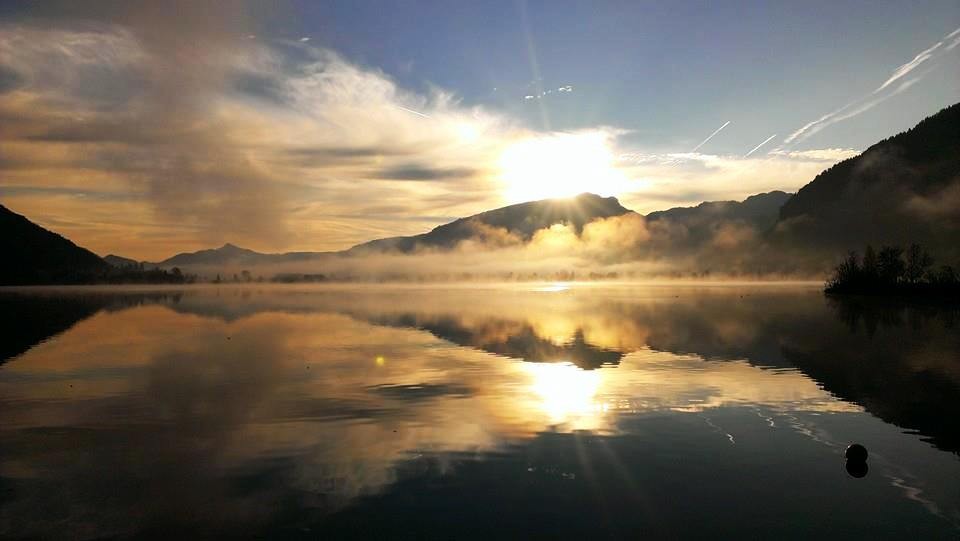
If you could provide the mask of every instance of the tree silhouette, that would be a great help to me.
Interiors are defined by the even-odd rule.
[[[905,278],[910,283],[919,283],[933,263],[933,258],[917,244],[913,243],[909,248],[907,252],[907,258],[905,272]]]
[[[849,252],[846,258],[835,267],[833,274],[826,284],[825,291],[832,294],[896,294],[900,295],[939,294],[960,295],[960,276],[950,265],[942,265],[938,271],[931,271],[934,260],[919,244],[912,244],[906,253],[906,260],[904,260],[904,250],[896,246],[884,246],[877,254],[870,245],[867,245],[862,261],[854,251]]]
[[[888,284],[894,284],[900,281],[905,271],[905,266],[902,259],[903,249],[895,246],[885,246],[881,248],[878,257],[878,276],[881,283]]]

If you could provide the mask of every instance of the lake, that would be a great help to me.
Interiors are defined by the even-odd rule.
[[[169,288],[37,288],[0,290],[0,537],[61,539],[206,537],[459,539],[542,538],[894,538],[957,539],[960,530],[960,311],[944,306],[826,299],[816,284],[752,285],[631,285],[545,284],[454,286],[250,286]],[[866,466],[844,464],[843,451],[853,441],[870,450]]]

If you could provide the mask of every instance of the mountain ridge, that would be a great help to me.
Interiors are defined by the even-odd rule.
[[[0,284],[11,285],[22,285],[44,283],[81,283],[90,279],[97,273],[107,268],[108,264],[96,254],[77,245],[65,237],[40,226],[0,204],[0,253],[4,254],[5,264],[0,265]]]
[[[828,252],[862,249],[865,244],[909,244],[917,241],[947,258],[960,256],[960,122],[960,103],[945,108],[921,121],[911,128],[872,145],[859,155],[840,162],[817,175],[782,206],[771,240],[782,247]]]

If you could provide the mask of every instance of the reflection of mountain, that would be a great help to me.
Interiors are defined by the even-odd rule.
[[[574,291],[568,296],[519,291],[495,294],[473,289],[438,291],[369,288],[350,290],[323,289],[302,291],[213,288],[182,295],[133,293],[109,295],[0,294],[1,315],[4,331],[2,358],[13,357],[38,342],[101,310],[141,303],[168,303],[175,311],[234,323],[266,312],[294,314],[325,313],[347,314],[355,319],[387,327],[419,329],[456,344],[495,354],[532,362],[571,362],[584,369],[619,365],[626,354],[646,348],[716,361],[745,360],[758,367],[797,368],[840,398],[857,403],[885,421],[918,432],[941,449],[960,451],[960,425],[954,422],[960,415],[960,333],[956,333],[957,310],[938,306],[827,304],[817,290],[674,289],[626,295],[607,295],[601,290]]]
[[[102,308],[101,304],[77,297],[71,298],[62,298],[39,296],[26,296],[8,293],[0,294],[0,327],[4,336],[0,343],[0,363],[18,355],[46,339],[70,328],[79,321],[93,315]]]
[[[577,319],[587,313],[605,325],[598,333],[597,325],[578,326],[572,338],[559,344],[538,333],[537,314],[513,317],[504,307],[486,308],[456,299],[416,312],[361,311],[346,309],[349,314],[374,324],[421,329],[460,345],[534,362],[568,360],[585,369],[618,364],[624,355],[644,347],[681,355],[694,355],[714,361],[743,360],[761,368],[796,368],[845,401],[855,402],[884,421],[918,432],[941,449],[960,452],[960,402],[960,333],[955,333],[956,308],[907,305],[886,308],[843,304],[828,310],[820,294],[756,291],[747,295],[725,294],[685,295],[682,300],[650,300],[583,301],[569,307],[570,313],[558,313],[556,307],[544,306],[544,317]],[[850,324],[861,321],[868,332]]]
[[[842,300],[831,302],[835,315],[849,327],[843,330],[839,325],[826,326],[811,340],[795,336],[783,349],[785,357],[802,371],[823,384],[826,390],[845,400],[856,402],[886,422],[918,432],[938,447],[960,454],[960,400],[960,335],[955,327],[960,311],[954,307],[946,307]]]
[[[33,294],[13,291],[0,293],[0,328],[3,338],[0,342],[0,364],[19,355],[34,346],[73,327],[77,323],[88,318],[105,309],[120,309],[146,303],[153,303],[172,298],[175,302],[179,295],[151,293],[127,294],[116,293],[84,294],[72,294],[62,295],[54,292]]]
[[[584,339],[583,330],[578,330],[571,340],[556,343],[538,335],[530,325],[523,321],[492,318],[466,324],[454,315],[433,316],[424,314],[405,313],[403,314],[374,316],[367,321],[380,325],[415,328],[427,331],[437,337],[459,345],[471,347],[502,356],[521,359],[528,362],[568,362],[585,369],[594,369],[606,365],[617,365],[624,353],[589,344]]]
[[[946,423],[915,425],[915,416],[956,415],[940,402],[955,392],[957,340],[948,334],[944,318],[900,314],[913,325],[878,324],[871,338],[834,319],[817,290],[754,288],[573,288],[565,293],[524,292],[521,288],[187,288],[181,298],[135,293],[117,300],[48,292],[20,300],[88,301],[108,307],[155,302],[171,308],[144,307],[101,314],[0,369],[0,531],[49,538],[81,525],[93,537],[183,537],[200,531],[220,536],[312,537],[335,530],[382,538],[385,531],[456,531],[450,524],[487,524],[503,513],[519,528],[530,523],[525,501],[558,536],[589,537],[599,510],[637,519],[629,532],[667,516],[674,523],[725,501],[711,520],[722,528],[732,511],[771,498],[776,516],[796,514],[796,499],[776,498],[781,480],[808,496],[800,499],[817,508],[846,510],[840,514],[857,526],[873,517],[842,507],[844,504],[903,509],[901,486],[875,474],[852,498],[834,449],[824,446],[850,437],[843,427],[864,428],[885,439],[867,443],[875,456],[892,457],[891,449],[908,449],[909,465],[932,458],[937,468],[953,459],[853,411],[797,370],[760,370],[784,355],[844,398],[902,426],[918,426],[937,446],[948,447],[957,430]],[[872,379],[903,382],[908,390],[917,391],[918,372],[944,386],[935,395],[917,393],[904,414],[900,399],[889,392],[874,392]],[[870,352],[864,344],[896,331],[876,345],[898,353],[860,374],[835,348]],[[572,366],[505,362],[481,351],[546,361],[569,358],[582,366],[619,362],[616,368],[582,371]],[[923,484],[924,496],[954,514],[955,498],[941,497],[943,480]],[[625,352],[652,347],[691,355],[646,351],[621,359]],[[757,531],[727,530],[724,537],[751,537]],[[908,468],[922,482],[930,480],[929,470]],[[412,530],[404,517],[429,517]],[[905,502],[916,516],[926,512],[916,502]],[[576,516],[575,527],[549,520]]]

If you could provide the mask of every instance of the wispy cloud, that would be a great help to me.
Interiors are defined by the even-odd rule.
[[[905,81],[892,90],[888,90],[892,85],[932,59],[936,58],[956,47],[960,39],[941,49],[943,44],[956,36],[960,35],[960,27],[919,53],[911,60],[895,68],[885,81],[868,94],[864,95],[849,103],[806,124],[792,133],[783,142],[783,146],[804,140],[825,128],[838,122],[852,118],[869,110],[890,98],[904,92],[921,79],[923,75]]]
[[[681,153],[656,153],[628,152],[620,156],[621,165],[626,175],[634,181],[635,189],[619,198],[625,206],[642,213],[679,206],[692,206],[704,201],[739,200],[754,194],[776,190],[793,191],[807,183],[819,173],[839,161],[859,154],[859,150],[834,148],[805,151],[781,151],[770,154],[755,154],[749,157],[734,155],[720,155],[689,152]]]

